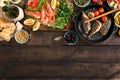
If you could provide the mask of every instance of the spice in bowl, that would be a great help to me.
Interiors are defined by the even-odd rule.
[[[65,33],[64,36],[64,40],[67,45],[75,45],[78,41],[78,36],[76,32],[72,31],[69,31]]]
[[[27,42],[29,40],[29,36],[28,32],[24,30],[19,30],[21,31],[17,31],[15,34],[15,39],[19,44],[23,44]]]

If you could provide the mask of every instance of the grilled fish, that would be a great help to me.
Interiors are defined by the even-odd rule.
[[[105,24],[104,22],[100,30],[100,31],[102,35],[106,35],[108,32],[110,28],[111,24],[111,20],[108,20]]]
[[[91,25],[90,22],[86,23],[85,24],[85,20],[89,19],[87,15],[86,16],[85,12],[82,12],[82,20],[83,28],[85,33],[88,34],[91,29]]]
[[[96,20],[95,23],[93,23],[91,30],[88,36],[90,38],[96,33],[99,31],[100,31],[102,24],[100,21]]]

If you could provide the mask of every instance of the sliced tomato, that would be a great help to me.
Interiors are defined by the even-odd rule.
[[[29,7],[33,8],[37,8],[39,3],[39,1],[38,0],[34,0],[29,2]]]
[[[103,16],[102,18],[102,22],[107,22],[108,21],[108,17],[107,16]]]

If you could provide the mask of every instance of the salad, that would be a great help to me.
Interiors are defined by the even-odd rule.
[[[69,19],[71,16],[73,12],[73,9],[69,2],[69,0],[64,0],[64,2],[60,0],[61,1],[57,0],[28,0],[27,6],[25,10],[25,14],[27,15],[27,18],[31,18],[35,20],[35,21],[39,21],[40,23],[41,24],[45,26],[47,26],[57,29],[55,28],[60,29],[64,29],[67,25],[69,23]]]

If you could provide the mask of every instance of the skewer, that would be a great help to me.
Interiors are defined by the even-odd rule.
[[[120,8],[118,8],[113,10],[112,10],[100,15],[91,19],[86,20],[85,23],[87,23],[97,19],[110,14],[120,10]]]

